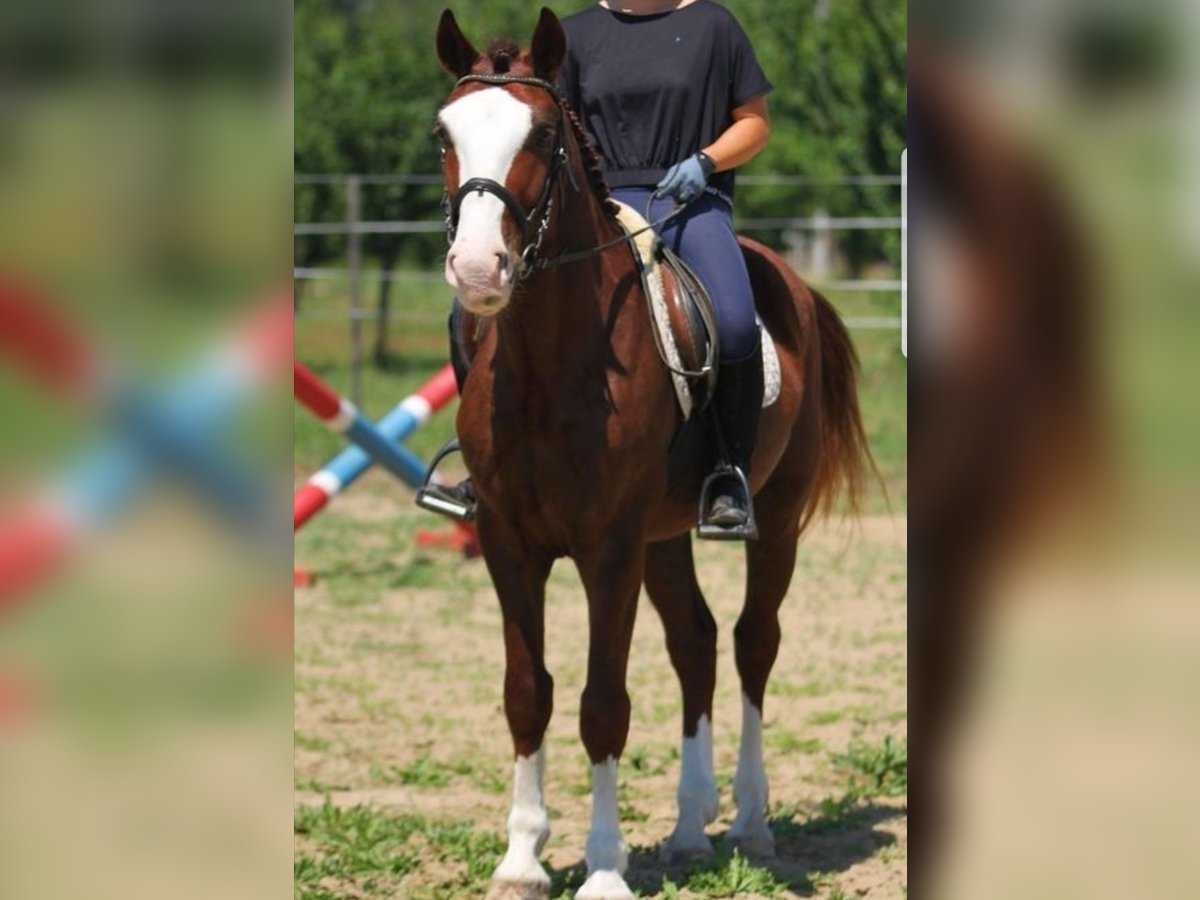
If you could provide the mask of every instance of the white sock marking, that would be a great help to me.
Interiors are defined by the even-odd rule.
[[[670,840],[670,849],[677,851],[697,851],[709,848],[710,844],[704,832],[705,826],[716,818],[718,811],[718,796],[713,775],[712,730],[707,715],[701,715],[694,737],[684,737],[682,742],[680,778],[677,795],[679,815],[676,828]]]
[[[617,806],[618,776],[618,763],[611,756],[605,763],[592,766],[592,801],[593,805],[591,829],[586,844],[586,857],[589,873],[604,869],[613,870],[623,874],[627,864],[626,848],[621,837]]]
[[[576,895],[576,900],[616,900],[632,896],[622,877],[627,867],[627,850],[621,835],[617,808],[618,764],[611,756],[606,762],[592,767],[592,792],[593,812],[591,828],[586,843],[586,858],[589,877]]]
[[[537,858],[549,835],[549,824],[544,799],[543,786],[545,766],[545,748],[541,747],[532,757],[518,757],[514,766],[512,808],[507,822],[508,842],[506,853],[493,876],[497,881],[549,884],[550,879]]]
[[[738,765],[734,781],[734,795],[738,808],[737,815],[729,833],[731,838],[752,838],[770,834],[765,818],[768,799],[768,784],[763,761],[763,725],[761,713],[744,694],[742,698],[743,712]]]

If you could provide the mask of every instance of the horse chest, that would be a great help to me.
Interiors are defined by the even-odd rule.
[[[530,531],[543,534],[548,542],[568,546],[606,527],[621,509],[622,500],[636,483],[646,481],[645,455],[638,446],[642,438],[629,434],[624,421],[614,418],[608,398],[563,386],[554,391],[501,393],[482,390],[465,395],[460,415],[460,439],[479,497],[503,516]]]

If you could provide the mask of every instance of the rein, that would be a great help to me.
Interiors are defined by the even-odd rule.
[[[503,184],[488,178],[472,178],[461,185],[452,197],[447,190],[443,195],[443,205],[448,243],[453,243],[457,229],[462,201],[472,193],[489,193],[498,198],[520,226],[525,244],[516,274],[517,279],[589,258],[621,244],[626,244],[647,231],[657,229],[683,212],[687,204],[677,207],[659,220],[612,240],[587,249],[559,253],[552,257],[539,256],[548,229],[554,206],[552,192],[568,156],[564,133],[566,128],[561,110],[564,101],[555,86],[548,81],[534,77],[509,74],[476,74],[464,76],[456,82],[455,88],[468,83],[480,83],[496,85],[521,84],[537,87],[548,92],[560,106],[560,115],[551,167],[538,202],[528,213],[518,199]],[[541,212],[534,234],[530,236],[532,220],[540,208]],[[442,153],[444,165],[445,151],[443,146]]]

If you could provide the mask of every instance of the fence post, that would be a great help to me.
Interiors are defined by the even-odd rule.
[[[828,211],[823,208],[817,210],[813,215],[813,232],[811,236],[811,253],[809,261],[809,273],[817,280],[829,279],[836,265],[836,239],[832,230]]]
[[[362,401],[361,380],[361,301],[362,235],[358,227],[361,219],[361,180],[359,175],[348,175],[346,181],[346,217],[349,228],[347,244],[347,263],[349,268],[351,361],[351,384],[350,395],[353,403],[360,406]]]

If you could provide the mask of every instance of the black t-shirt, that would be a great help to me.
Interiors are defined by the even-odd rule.
[[[604,159],[606,178],[612,187],[656,185],[670,166],[713,143],[732,124],[731,110],[773,89],[759,65],[748,38],[731,12],[709,0],[699,0],[661,15],[632,16],[594,5],[563,20],[570,48],[560,76],[560,86],[571,107],[577,111]],[[731,199],[734,185],[733,171],[715,174],[709,183]]]

